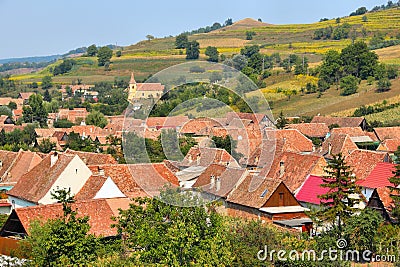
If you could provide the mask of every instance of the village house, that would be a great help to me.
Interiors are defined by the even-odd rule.
[[[89,113],[87,112],[86,108],[75,108],[71,110],[69,109],[60,109],[57,115],[56,120],[67,120],[72,122],[73,123],[77,124],[85,121],[86,118]]]
[[[377,211],[377,212],[381,214],[385,221],[385,222],[390,223],[397,223],[397,219],[393,216],[392,212],[395,206],[395,204],[392,198],[392,194],[393,194],[389,188],[385,187],[380,187],[382,188],[378,188],[374,189],[368,202],[367,207]]]
[[[379,140],[379,141],[383,142],[388,139],[393,139],[400,140],[400,127],[382,127],[378,128],[374,128],[374,131]]]
[[[331,126],[336,125],[339,127],[361,127],[362,130],[366,130],[367,126],[367,123],[364,117],[334,117],[318,116],[314,116],[311,122],[312,123],[325,123],[328,127]]]
[[[132,71],[131,76],[131,78],[129,82],[128,93],[128,100],[130,101],[142,99],[148,99],[150,98],[157,99],[161,98],[164,92],[165,86],[160,83],[137,83],[134,77],[134,73]]]
[[[80,201],[75,202],[71,206],[72,210],[77,210],[77,217],[88,216],[90,228],[89,233],[99,237],[109,237],[117,235],[117,229],[110,227],[115,223],[111,218],[119,215],[119,209],[128,209],[130,201],[128,198],[114,198],[112,199],[99,199]],[[62,204],[58,203],[51,204],[14,209],[1,229],[0,234],[1,237],[15,237],[22,238],[28,236],[30,233],[30,225],[35,220],[48,221],[46,220],[60,218],[63,214],[63,209]]]
[[[24,105],[28,104],[29,98],[32,95],[36,93],[30,92],[20,92],[18,95],[18,99],[21,99],[22,100]]]
[[[76,155],[71,155],[54,152],[46,156],[39,164],[38,164],[22,176],[11,190],[7,192],[8,197],[14,208],[21,207],[33,206],[41,204],[51,204],[56,202],[51,195],[53,191],[59,188],[70,188],[72,194],[76,194],[83,186],[92,174],[90,170],[82,160]]]
[[[297,130],[305,136],[309,138],[317,138],[321,140],[321,142],[325,140],[329,131],[328,125],[324,123],[301,123],[299,124],[289,124],[284,128],[289,129],[295,129]]]
[[[331,134],[322,144],[322,145],[316,153],[316,154],[321,155],[327,159],[332,159],[333,155],[337,155],[341,153],[344,157],[348,155],[353,151],[358,149],[358,147],[351,139],[349,135],[345,134]]]

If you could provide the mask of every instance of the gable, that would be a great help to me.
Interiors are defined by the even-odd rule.
[[[94,197],[94,199],[107,198],[126,198],[126,197],[117,186],[109,176],[106,181],[105,181],[103,185]]]
[[[283,182],[275,189],[275,190],[267,201],[263,206],[264,207],[270,207],[289,206],[300,206],[299,202],[296,199]]]

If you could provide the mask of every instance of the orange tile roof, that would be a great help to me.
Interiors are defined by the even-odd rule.
[[[0,159],[1,163],[0,174],[1,181],[2,181],[7,178],[8,172],[11,168],[14,163],[15,163],[17,159],[19,154],[16,152],[15,152],[0,150]]]
[[[163,127],[173,127],[173,128],[182,126],[190,120],[187,116],[172,116],[170,117],[148,117],[145,122],[147,126],[153,128],[158,127],[162,128]]]
[[[259,209],[265,204],[275,191],[282,182],[281,180],[274,179],[268,178],[264,178],[248,175],[238,186],[238,187],[229,194],[227,198],[228,202],[230,202],[245,206]]]
[[[291,124],[287,125],[286,129],[296,129],[302,133],[304,135],[310,137],[321,138],[325,138],[325,137],[329,131],[329,130],[328,126],[324,123],[301,123],[299,124]]]
[[[106,154],[90,152],[76,151],[69,149],[65,150],[65,154],[74,155],[78,155],[86,165],[90,165],[109,164],[117,164],[117,161],[110,154]]]
[[[353,174],[354,173],[357,180],[362,180],[366,178],[377,165],[378,163],[383,162],[388,162],[389,158],[388,154],[384,152],[378,152],[366,150],[357,149],[352,152],[346,156],[345,161],[352,169]]]
[[[284,182],[291,192],[293,192],[299,188],[303,183],[309,175],[323,175],[323,169],[326,165],[326,161],[323,157],[314,155],[306,155],[290,152],[283,152],[280,154],[276,155],[273,162],[271,166],[267,166],[260,172],[259,176],[264,177],[270,177],[274,179],[278,179]],[[283,168],[280,166],[283,165]]]
[[[296,129],[283,129],[281,130],[266,130],[266,134],[272,138],[279,139],[283,140],[283,151],[294,152],[309,152],[313,151],[313,145],[311,140],[306,137],[302,134]]]
[[[17,183],[7,194],[30,202],[37,204],[39,200],[43,198],[48,192],[54,183],[67,166],[72,160],[74,156],[65,154],[58,154],[58,159],[55,164],[51,168],[51,155],[49,155],[27,173],[22,176]]]
[[[158,91],[163,92],[165,87],[165,86],[160,83],[137,83],[137,91]]]
[[[38,137],[52,137],[56,130],[55,128],[51,128],[47,129],[43,128],[37,128],[35,129],[35,133],[36,133]]]
[[[217,121],[209,118],[195,118],[197,119],[192,119],[185,123],[181,129],[180,128],[180,133],[186,134],[205,135],[209,135],[213,127],[218,127],[222,125]]]
[[[20,92],[19,94],[19,98],[22,98],[24,100],[28,100],[31,95],[36,94],[32,92]]]
[[[383,151],[387,152],[392,153],[396,151],[400,145],[400,139],[385,139],[379,146],[377,149],[377,151]]]
[[[99,175],[92,175],[86,182],[79,192],[74,196],[75,201],[80,201],[94,199],[94,198],[104,184],[107,179],[107,177]]]
[[[228,112],[226,115],[226,124],[231,124],[232,120],[236,119],[247,120],[248,120],[259,125],[266,116],[265,114],[259,113],[248,113],[232,112]]]
[[[334,124],[338,124],[341,127],[357,127],[361,126],[365,118],[361,117],[330,117],[320,116],[316,116],[312,119],[311,123],[324,123],[329,126]]]
[[[36,166],[42,161],[42,158],[34,152],[26,151],[22,151],[22,150],[18,152],[18,157],[9,171],[9,173],[12,175],[7,177],[6,182],[15,183],[17,183],[22,176],[23,175],[28,172]]]
[[[381,142],[387,139],[400,139],[400,127],[382,127],[380,128],[374,128],[374,131]]]
[[[340,128],[334,128],[331,130],[331,134],[333,135],[338,134],[346,134],[350,136],[351,137],[365,136],[366,135],[364,131],[360,128],[362,127],[344,127]]]
[[[344,156],[348,155],[353,151],[358,149],[357,145],[352,141],[348,135],[338,134],[340,135],[332,135],[324,141],[321,147],[319,154],[323,155],[327,158],[332,158],[332,155],[336,155],[340,153]]]
[[[230,168],[225,165],[213,164],[207,167],[197,179],[195,183],[193,184],[192,188],[201,188],[202,192],[206,192],[220,197],[226,197],[238,184],[241,179],[246,172],[246,169],[234,168]],[[218,191],[216,190],[216,186],[215,182],[211,189],[210,179],[211,175],[215,177],[215,179],[220,178],[220,187]]]
[[[237,165],[236,161],[226,150],[217,148],[200,147],[192,147],[186,155],[181,164],[184,166],[193,166],[191,165],[207,166],[211,164],[223,164],[225,165],[231,163]]]
[[[72,204],[72,209],[77,211],[77,216],[79,217],[88,216],[90,228],[89,233],[98,236],[105,236],[103,237],[113,236],[117,234],[116,228],[111,228],[111,225],[115,223],[111,218],[111,217],[119,215],[118,208],[124,209],[128,209],[129,207],[130,200],[126,198],[119,198],[117,199],[99,199],[76,202]],[[45,221],[49,219],[55,219],[63,215],[62,204],[57,203],[57,204],[44,205],[22,208],[18,208],[14,210],[18,217],[26,232],[29,234],[29,228],[32,221],[39,218],[41,221]]]

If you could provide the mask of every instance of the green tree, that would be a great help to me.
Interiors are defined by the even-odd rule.
[[[38,143],[38,147],[39,151],[46,154],[52,151],[56,146],[57,145],[53,142],[51,142],[49,138],[46,138],[42,140],[42,141]]]
[[[104,46],[99,49],[97,54],[98,62],[98,66],[105,66],[107,62],[109,64],[112,57],[113,52],[112,51],[109,47],[105,46]]]
[[[53,124],[54,128],[71,128],[74,124],[74,123],[66,119],[60,119],[56,120]]]
[[[343,49],[341,55],[341,59],[343,63],[343,67],[344,73],[348,75],[352,75],[358,78],[366,79],[370,76],[374,76],[374,72],[376,67],[378,63],[378,57],[376,53],[369,50],[367,45],[365,42],[359,41],[352,44]]]
[[[44,223],[39,220],[33,221],[30,228],[30,235],[20,243],[24,246],[30,248],[28,255],[33,266],[85,266],[97,259],[97,255],[99,246],[99,241],[93,234],[88,234],[90,227],[88,223],[90,217],[78,217],[77,212],[72,210],[71,203],[74,202],[70,190],[58,189],[51,194],[58,202],[62,204],[63,210],[63,216],[55,219],[50,219]]]
[[[189,40],[188,42],[188,38],[187,34],[181,33],[183,34],[181,34],[177,36],[176,35],[175,43],[175,47],[178,49],[182,49],[187,47]]]
[[[47,102],[51,102],[52,98],[48,90],[49,89],[46,89],[43,96],[43,100]]]
[[[197,59],[199,58],[200,50],[200,46],[198,42],[196,41],[191,41],[193,42],[188,42],[186,48],[186,59],[193,60],[193,59]]]
[[[369,208],[366,208],[360,212],[360,214],[353,216],[348,219],[344,228],[344,236],[349,242],[350,248],[355,249],[359,251],[364,251],[366,250],[375,251],[374,238],[377,233],[378,229],[380,225],[383,221],[382,216],[376,211]]]
[[[349,76],[343,77],[340,81],[341,95],[345,96],[353,94],[357,92],[358,86],[358,79],[355,77],[351,75],[347,75]]]
[[[392,85],[389,79],[387,78],[382,78],[384,79],[380,79],[377,84],[377,91],[380,92],[384,92],[390,90],[391,85]]]
[[[195,265],[202,266],[230,266],[233,258],[229,249],[230,245],[227,235],[227,231],[222,218],[215,210],[215,206],[209,205],[205,206],[201,199],[188,192],[168,188],[161,192],[159,197],[149,198],[136,198],[128,210],[121,210],[116,225],[119,234],[124,237],[122,246],[129,252],[130,258],[136,265],[191,266]]]
[[[277,120],[276,127],[279,129],[283,129],[288,123],[288,122],[282,111],[281,111]]]
[[[13,117],[12,115],[12,111],[9,107],[5,106],[0,106],[0,115],[5,115],[11,118]]]
[[[155,37],[152,35],[148,34],[147,36],[146,34],[146,39],[149,41],[153,40]]]
[[[37,122],[39,123],[41,127],[47,126],[47,121],[48,113],[44,105],[42,96],[39,94],[34,94],[29,97],[29,106],[24,106],[23,109],[23,118],[24,122],[30,123]]]
[[[208,61],[213,62],[218,62],[219,54],[219,53],[216,47],[208,46],[205,51],[205,55],[209,57],[208,60]]]
[[[323,178],[323,184],[320,186],[328,189],[328,193],[318,196],[321,200],[321,204],[325,208],[318,213],[321,219],[328,222],[334,226],[338,226],[340,234],[342,231],[343,222],[356,212],[357,210],[354,206],[359,203],[358,199],[352,197],[353,194],[360,193],[358,186],[355,183],[355,177],[352,177],[352,173],[349,166],[346,163],[344,157],[340,154],[336,155],[333,155],[333,159],[327,165],[324,170],[326,174]]]
[[[14,101],[10,101],[8,105],[8,108],[12,110],[13,110],[17,109],[17,105]]]
[[[122,52],[123,51],[120,50],[116,51],[115,55],[116,53],[116,57],[121,57],[122,56]]]
[[[96,56],[96,55],[98,52],[97,46],[94,44],[90,45],[87,49],[87,55],[93,57],[91,56]]]
[[[51,88],[53,85],[51,76],[45,76],[42,78],[42,82],[41,86],[43,90]]]
[[[257,34],[253,31],[246,31],[246,40],[252,40],[253,39],[253,35],[254,36]]]
[[[103,128],[108,124],[108,122],[104,115],[101,112],[94,110],[92,112],[88,114],[85,121],[87,125],[93,125]]]

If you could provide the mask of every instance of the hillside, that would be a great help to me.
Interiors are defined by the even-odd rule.
[[[358,40],[362,40],[368,43],[374,35],[384,34],[386,41],[395,38],[400,34],[400,8],[393,8],[368,14],[341,18],[339,23],[334,19],[308,24],[273,25],[248,18],[236,22],[232,25],[207,33],[190,35],[188,40],[197,40],[200,44],[200,60],[206,60],[204,53],[207,46],[216,46],[219,52],[227,57],[238,54],[244,46],[253,45],[259,45],[263,54],[279,53],[283,59],[290,54],[308,57],[310,67],[318,66],[326,52],[331,49],[340,50],[352,43],[350,38],[339,40],[313,40],[314,32],[319,29],[341,25],[348,23],[351,27],[351,34]],[[123,48],[121,57],[113,57],[111,61],[110,70],[106,72],[103,67],[98,67],[96,57],[75,57],[76,64],[71,71],[66,74],[53,77],[53,82],[57,84],[68,84],[75,80],[80,79],[83,83],[90,84],[102,81],[111,82],[116,78],[129,79],[131,71],[135,71],[136,78],[140,81],[161,70],[180,63],[186,62],[184,49],[175,49],[175,36],[143,41]],[[359,94],[346,97],[341,97],[335,89],[330,89],[318,98],[314,95],[304,95],[298,94],[289,98],[285,94],[277,92],[278,88],[295,90],[299,91],[303,84],[295,76],[285,74],[280,67],[275,67],[272,72],[272,76],[264,80],[267,86],[263,91],[267,99],[272,102],[273,112],[277,115],[281,110],[290,115],[309,115],[318,113],[325,114],[335,113],[395,96],[400,90],[398,81],[394,82],[391,91],[377,95],[371,86],[362,84]],[[400,45],[375,50],[381,63],[400,65]],[[11,79],[24,84],[35,82],[40,82],[42,77],[50,74],[49,69],[60,63],[59,61],[44,69],[34,73],[12,75]],[[256,33],[252,40],[246,40],[246,31],[252,31]]]

